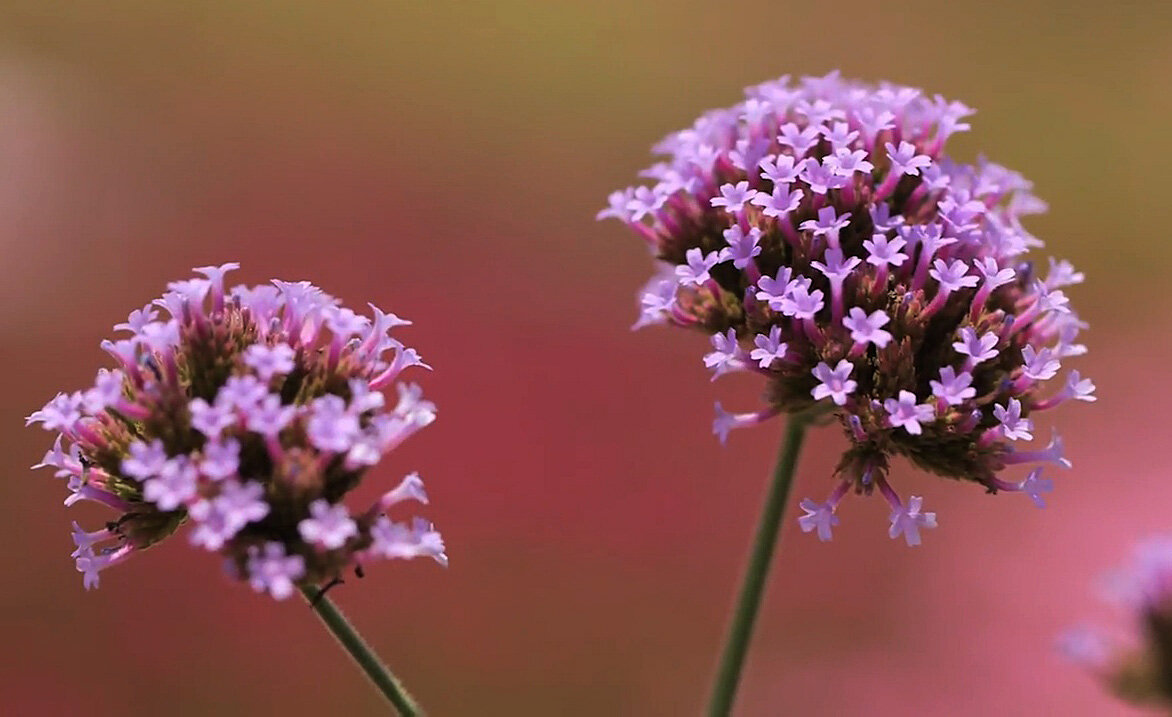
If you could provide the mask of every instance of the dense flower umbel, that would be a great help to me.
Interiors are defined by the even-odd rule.
[[[172,283],[164,295],[114,327],[130,335],[101,343],[119,366],[99,371],[93,389],[59,395],[27,419],[60,434],[40,465],[69,480],[68,506],[83,499],[104,504],[121,514],[96,532],[85,532],[74,522],[75,559],[86,589],[97,586],[99,572],[170,535],[182,522],[191,521],[190,543],[226,557],[229,572],[281,600],[297,585],[321,585],[370,559],[427,556],[446,564],[442,540],[427,521],[394,522],[384,512],[402,501],[428,502],[418,475],[412,474],[367,510],[352,515],[341,500],[384,455],[435,418],[435,408],[414,384],[397,384],[398,402],[388,410],[382,392],[408,367],[424,365],[416,352],[388,336],[389,329],[410,323],[372,307],[373,320],[355,313],[306,281],[224,289],[224,274],[238,264],[195,269],[205,277]]]
[[[1172,710],[1172,535],[1144,541],[1136,547],[1132,562],[1125,571],[1111,578],[1112,596],[1135,616],[1140,635],[1138,641],[1114,641],[1099,633],[1086,628],[1075,629],[1064,636],[1061,646],[1068,655],[1093,671],[1119,696],[1131,702],[1160,705]]]
[[[718,406],[713,430],[723,442],[730,430],[822,404],[832,407],[852,443],[837,471],[841,481],[824,504],[806,500],[800,526],[829,540],[839,500],[850,490],[867,494],[878,488],[892,506],[890,535],[917,545],[921,528],[935,527],[935,513],[921,511],[921,498],[902,501],[887,482],[888,457],[898,454],[939,475],[978,482],[990,492],[1009,490],[1027,493],[1038,503],[1051,484],[1037,470],[1021,483],[997,477],[1009,465],[1037,462],[1069,467],[1057,435],[1043,450],[1019,450],[1014,443],[1032,439],[1032,415],[1072,399],[1092,401],[1094,385],[1072,370],[1057,389],[1046,385],[1060,370],[1060,360],[1086,352],[1075,340],[1084,325],[1071,310],[1062,288],[1083,279],[1068,263],[1052,261],[1044,278],[1021,255],[1042,244],[1023,229],[1019,217],[1045,209],[1021,175],[981,159],[976,165],[957,164],[942,153],[949,134],[968,129],[969,108],[910,88],[845,81],[835,73],[790,84],[788,77],[750,88],[739,105],[706,113],[691,128],[669,135],[655,150],[668,158],[642,173],[656,183],[615,192],[599,217],[620,219],[646,242],[662,267],[641,294],[642,313],[635,327],[666,322],[711,334],[713,350],[703,358],[716,377],[739,369],[756,372],[768,379],[765,410],[732,414]]]

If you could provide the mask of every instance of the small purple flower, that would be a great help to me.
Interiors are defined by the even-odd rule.
[[[658,276],[654,277],[643,289],[640,293],[640,315],[631,328],[636,330],[649,325],[665,323],[676,301],[676,296],[679,284],[674,277],[674,271],[673,276],[669,278]]]
[[[1094,394],[1096,387],[1092,380],[1082,378],[1080,374],[1077,370],[1072,370],[1068,375],[1063,394],[1065,396],[1076,400],[1088,402],[1093,402],[1098,399]]]
[[[837,189],[846,185],[846,178],[838,174],[838,168],[830,157],[820,164],[813,160],[807,162],[800,176],[814,194],[826,195],[830,189]]]
[[[860,127],[868,146],[873,145],[875,137],[880,133],[894,127],[893,121],[897,118],[887,109],[877,110],[872,107],[863,107],[852,114]]]
[[[410,500],[425,504],[429,503],[422,479],[416,471],[404,477],[398,486],[385,494],[380,501],[380,505],[385,509],[402,502]]]
[[[824,99],[816,99],[812,101],[800,99],[795,108],[797,113],[805,116],[809,125],[808,129],[816,127],[818,132],[822,132],[822,125],[831,120],[845,120],[845,111]]]
[[[755,299],[766,302],[773,311],[782,311],[784,300],[788,298],[791,286],[791,271],[787,266],[778,270],[774,277],[762,276],[757,283],[759,290],[755,292]]]
[[[188,507],[188,514],[194,523],[194,527],[189,535],[189,542],[193,545],[209,551],[219,551],[238,533],[238,527],[233,524],[225,513],[217,508],[214,502],[209,500],[200,500]]]
[[[157,302],[169,311],[174,307],[181,311],[184,307],[203,313],[202,305],[211,288],[211,283],[206,279],[189,279],[171,282],[167,286],[169,291]]]
[[[837,173],[841,176],[849,178],[856,173],[870,174],[874,169],[874,165],[866,159],[868,155],[865,150],[851,150],[844,148],[836,149],[835,156],[837,167]]]
[[[758,362],[761,369],[768,369],[776,361],[785,359],[787,348],[787,344],[781,341],[781,327],[774,325],[768,335],[759,334],[755,336],[754,341],[756,347],[750,352],[750,358]]]
[[[676,273],[679,279],[679,283],[684,286],[701,286],[711,279],[709,272],[720,260],[718,252],[714,251],[706,255],[702,254],[701,249],[695,248],[687,251],[687,265],[676,266]]]
[[[1054,487],[1052,479],[1042,477],[1042,468],[1038,467],[1030,471],[1030,472],[1020,485],[1020,491],[1031,498],[1036,507],[1043,509],[1046,505],[1043,495],[1052,492]]]
[[[199,465],[200,472],[205,476],[213,480],[221,481],[236,474],[239,467],[240,443],[234,439],[208,441],[203,447],[203,458]]]
[[[284,406],[279,396],[275,395],[266,395],[264,399],[250,409],[247,413],[245,424],[249,430],[266,437],[276,437],[293,419],[296,414],[296,409],[291,406]]]
[[[351,379],[348,383],[351,395],[349,409],[353,413],[357,415],[380,410],[384,408],[386,404],[385,396],[380,392],[371,388],[370,384],[360,379]]]
[[[209,439],[217,439],[223,431],[236,423],[236,418],[231,407],[223,403],[210,404],[201,398],[195,398],[189,405],[192,426]]]
[[[608,197],[608,207],[596,213],[596,219],[600,220],[609,218],[613,218],[628,222],[630,215],[630,210],[626,207],[633,197],[634,191],[630,189],[612,192]]]
[[[806,513],[798,518],[802,532],[807,533],[816,531],[820,541],[827,542],[832,539],[832,528],[840,523],[839,519],[835,514],[835,506],[832,502],[818,503],[809,499],[803,499],[799,507]]]
[[[735,268],[743,269],[752,264],[755,257],[761,254],[761,248],[757,245],[761,238],[761,231],[754,227],[747,233],[743,232],[739,226],[733,226],[722,233],[729,247],[721,251],[720,257],[722,261],[732,260]]]
[[[143,481],[143,496],[145,500],[155,504],[161,511],[174,511],[196,495],[198,472],[186,457],[181,456],[167,461],[157,476]]]
[[[159,313],[149,303],[141,309],[131,311],[126,322],[117,324],[112,328],[116,331],[127,331],[134,335],[138,335],[142,333],[143,328],[155,320]]]
[[[992,257],[986,257],[976,263],[976,267],[984,279],[984,284],[991,286],[990,291],[1010,283],[1016,278],[1016,272],[1013,268],[1007,267],[1002,268],[998,264],[996,259]]]
[[[647,215],[656,213],[664,204],[668,197],[643,187],[638,187],[628,201],[626,207],[629,214],[629,222],[639,222]]]
[[[1022,417],[1021,413],[1022,409],[1020,401],[1016,398],[1010,398],[1007,406],[995,405],[992,412],[999,422],[1002,435],[1009,440],[1033,440],[1033,425],[1030,419]]]
[[[891,173],[895,174],[915,176],[919,175],[920,171],[932,164],[931,158],[927,156],[918,154],[915,145],[905,141],[901,141],[898,149],[890,143],[885,144],[891,165]]]
[[[915,395],[908,391],[904,390],[899,393],[898,399],[887,399],[883,405],[888,414],[889,423],[894,428],[903,428],[908,434],[919,435],[923,433],[922,423],[933,421],[935,414],[935,408],[929,404],[918,404]]]
[[[288,344],[279,343],[271,346],[256,344],[252,345],[245,351],[244,358],[245,363],[256,372],[261,381],[267,382],[275,375],[286,375],[294,369],[294,351]]]
[[[86,591],[99,587],[99,575],[100,571],[121,563],[131,555],[136,549],[133,545],[127,543],[97,554],[92,551],[83,551],[77,556],[75,561],[76,569],[83,574],[83,586]]]
[[[298,529],[303,539],[308,543],[330,550],[341,548],[347,540],[358,535],[358,527],[344,505],[332,505],[324,499],[318,499],[310,505],[310,517],[303,520],[298,524]]]
[[[398,384],[397,389],[399,394],[397,403],[393,410],[395,415],[421,427],[430,424],[436,417],[436,405],[429,401],[422,400],[422,389],[416,384]]]
[[[1043,381],[1054,377],[1060,369],[1061,364],[1053,355],[1051,349],[1043,347],[1038,351],[1031,346],[1027,346],[1022,349],[1023,362],[1023,373],[1026,377],[1038,381]]]
[[[220,405],[242,411],[249,411],[257,404],[268,395],[268,387],[251,374],[246,376],[230,376],[216,395],[216,402]]]
[[[798,209],[804,196],[802,190],[798,189],[790,190],[787,184],[776,184],[771,194],[759,191],[751,201],[753,205],[760,207],[765,216],[775,218],[781,218]]]
[[[728,435],[734,429],[755,425],[769,416],[758,412],[733,414],[724,410],[720,402],[715,402],[715,415],[713,423],[713,434],[717,436],[722,445],[726,443]]]
[[[120,370],[113,370],[99,369],[94,387],[83,394],[83,404],[87,412],[91,414],[97,413],[109,407],[116,407],[122,398],[124,375]]]
[[[139,337],[143,346],[156,353],[167,353],[169,349],[180,341],[179,330],[179,322],[172,320],[165,322],[153,322],[144,326]]]
[[[809,291],[808,284],[802,283],[795,284],[791,283],[791,288],[787,296],[781,300],[781,312],[785,315],[804,320],[814,318],[824,305],[823,292],[819,290]]]
[[[852,307],[849,313],[843,320],[843,324],[850,332],[851,339],[857,344],[863,344],[872,343],[881,349],[887,346],[892,339],[892,335],[881,327],[888,324],[890,319],[884,310],[876,310],[869,315],[862,308]]]
[[[929,266],[940,250],[957,242],[957,238],[946,236],[943,232],[942,226],[936,222],[932,224],[909,227],[904,227],[900,232],[920,245],[920,255],[913,285],[919,288],[929,274]]]
[[[395,522],[383,516],[376,521],[371,530],[373,540],[372,551],[380,556],[391,559],[409,559],[419,557],[429,557],[444,566],[448,564],[444,543],[439,533],[435,531],[430,523],[421,519],[415,519],[410,526]]]
[[[67,394],[59,393],[41,409],[31,414],[26,420],[26,426],[40,421],[44,430],[53,431],[59,431],[70,434],[81,419],[81,408],[84,400],[80,393]]]
[[[979,281],[977,277],[968,274],[969,266],[964,261],[959,259],[949,263],[941,259],[936,259],[933,264],[933,268],[929,270],[929,275],[940,283],[940,291],[947,293],[961,289],[975,287]]]
[[[263,552],[253,545],[247,564],[248,580],[255,591],[267,593],[277,600],[284,600],[293,593],[295,585],[306,573],[305,559],[299,555],[286,555],[285,546],[278,542],[269,542],[264,545]]]
[[[976,389],[972,387],[972,375],[966,371],[961,371],[958,375],[952,366],[946,366],[941,368],[939,381],[933,380],[929,381],[933,394],[947,405],[952,406],[958,406],[975,397]]]
[[[863,241],[863,245],[869,254],[865,261],[877,267],[893,266],[898,267],[908,260],[908,255],[899,251],[907,244],[903,238],[897,237],[890,239],[883,234],[875,234],[872,239]]]
[[[1036,462],[1051,463],[1065,469],[1071,468],[1073,463],[1064,457],[1064,444],[1059,434],[1054,430],[1050,441],[1045,449],[1029,451],[1013,451],[1003,457],[1004,462],[1011,465]]]
[[[812,261],[810,265],[829,279],[833,287],[840,287],[835,289],[836,294],[841,286],[862,261],[857,257],[844,257],[842,250],[833,246],[825,251],[824,261]]]
[[[857,388],[857,382],[849,378],[854,366],[845,359],[840,361],[833,370],[824,362],[818,364],[812,371],[815,378],[819,380],[819,384],[811,391],[815,401],[830,397],[836,405],[842,406],[846,403],[848,395]]]
[[[322,451],[339,452],[347,452],[358,435],[360,427],[357,417],[348,412],[344,400],[335,395],[327,395],[315,400],[312,405],[312,412],[306,426],[306,431],[310,441],[315,447]]]
[[[264,519],[270,513],[270,506],[264,499],[265,488],[260,483],[253,481],[241,483],[233,481],[227,481],[221,485],[219,494],[213,500],[217,506],[224,514],[230,524],[242,527],[250,523]]]
[[[886,203],[879,203],[871,206],[869,210],[874,228],[876,234],[885,235],[884,232],[895,230],[904,225],[905,219],[901,214],[893,214],[890,206]]]
[[[772,116],[773,108],[769,102],[752,98],[745,101],[743,107],[742,118],[748,124],[752,126],[757,126],[762,125],[765,121]]]
[[[727,211],[731,213],[741,212],[745,204],[749,202],[757,195],[757,191],[750,189],[748,181],[742,181],[735,184],[725,184],[720,187],[721,196],[712,198],[710,202],[712,207],[722,207]]]
[[[71,536],[76,547],[71,557],[76,558],[82,555],[91,555],[94,553],[93,546],[99,543],[116,538],[117,534],[113,530],[106,528],[96,531],[90,532],[84,531],[76,521],[73,520]]]
[[[1085,278],[1084,274],[1075,270],[1072,264],[1066,260],[1055,260],[1052,256],[1049,260],[1049,273],[1044,282],[1045,286],[1052,289],[1079,284],[1083,282]]]
[[[978,337],[975,330],[969,326],[960,330],[961,340],[951,345],[959,353],[969,357],[968,362],[969,368],[998,355],[999,351],[995,347],[1000,342],[996,334],[988,332]]]
[[[325,323],[336,338],[344,340],[356,335],[360,335],[369,330],[371,324],[370,319],[345,307],[332,306],[324,312]],[[292,370],[292,364],[286,371]],[[278,346],[288,346],[282,343]],[[288,357],[292,359],[293,353]]]
[[[765,138],[747,138],[738,141],[736,148],[729,153],[729,158],[733,166],[747,173],[756,168],[761,160],[768,154],[771,141]]]
[[[775,157],[763,159],[759,164],[761,171],[761,177],[770,181],[777,187],[785,187],[797,180],[804,166],[801,160],[795,161],[795,157],[788,155],[780,155]],[[757,203],[762,193],[758,193],[758,197],[753,201]]]
[[[832,149],[836,155],[842,152],[849,152],[849,146],[859,137],[859,132],[850,130],[849,125],[845,122],[836,122],[830,127],[823,127],[822,132],[826,141],[830,142]],[[867,153],[863,152],[863,158]]]
[[[56,469],[54,476],[62,478],[80,474],[83,469],[81,463],[77,460],[79,452],[76,446],[71,447],[71,452],[67,455],[62,446],[63,437],[59,434],[52,448],[47,451],[43,457],[41,462],[33,466],[33,470],[44,467],[51,467]]]
[[[143,481],[159,475],[168,461],[168,456],[161,440],[155,439],[148,443],[137,441],[130,443],[128,447],[128,456],[122,461],[122,469],[126,474]]]
[[[922,504],[922,496],[910,496],[907,507],[893,508],[889,518],[891,525],[889,531],[889,537],[894,539],[903,533],[907,546],[913,547],[921,544],[920,529],[929,529],[937,527],[936,514],[932,512],[921,512]]]
[[[208,550],[218,551],[243,528],[250,523],[264,519],[270,513],[270,506],[264,499],[264,486],[254,481],[242,483],[230,480],[220,483],[220,492],[213,499],[196,502],[189,510],[189,514],[198,525],[191,535],[191,542]]]
[[[223,307],[224,285],[224,277],[226,273],[240,268],[240,264],[233,261],[217,266],[196,267],[194,271],[205,276],[213,298],[213,311],[220,311]]]
[[[704,356],[704,365],[713,371],[712,381],[727,373],[741,370],[745,368],[744,353],[738,344],[735,330],[730,329],[724,334],[714,334],[711,339],[713,351]]]
[[[1087,323],[1080,320],[1073,314],[1065,314],[1055,318],[1053,328],[1058,337],[1058,341],[1053,350],[1056,357],[1061,358],[1073,357],[1083,355],[1087,352],[1087,346],[1075,343],[1080,332],[1088,327]]]
[[[796,124],[788,123],[780,126],[779,144],[790,148],[795,158],[801,158],[812,148],[817,144],[819,139],[820,129],[817,125],[810,125],[803,129],[799,129]]]
[[[848,226],[851,213],[847,212],[838,217],[833,206],[820,208],[816,220],[807,220],[800,225],[801,229],[810,231],[816,236],[825,236],[831,247],[837,247],[839,243],[839,235],[842,229]],[[851,257],[856,266],[859,260],[855,257]]]

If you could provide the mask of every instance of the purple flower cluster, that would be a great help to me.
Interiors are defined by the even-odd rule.
[[[420,478],[414,473],[365,511],[353,515],[341,500],[384,455],[435,418],[435,405],[423,399],[418,385],[398,383],[398,403],[388,408],[382,389],[393,384],[406,368],[424,365],[416,352],[388,335],[389,329],[410,323],[372,306],[373,318],[358,315],[310,283],[274,281],[269,285],[224,289],[224,274],[238,264],[195,269],[203,277],[171,283],[167,292],[114,328],[129,335],[101,343],[119,366],[100,370],[92,389],[57,396],[27,420],[59,435],[38,467],[50,467],[70,485],[66,506],[85,499],[103,504],[120,514],[98,531],[86,532],[74,523],[75,561],[87,589],[98,585],[100,571],[165,538],[190,520],[190,543],[226,557],[229,572],[281,600],[297,585],[321,585],[374,557],[430,557],[446,565],[442,539],[426,520],[403,523],[387,518],[386,510],[403,501],[428,502]]]
[[[1162,536],[1145,541],[1136,546],[1131,564],[1109,580],[1111,597],[1135,617],[1140,636],[1138,640],[1128,642],[1112,640],[1099,632],[1083,627],[1072,630],[1062,637],[1060,646],[1067,655],[1092,671],[1117,695],[1131,702],[1172,708],[1172,536]]]
[[[901,499],[887,481],[889,456],[900,455],[939,475],[978,482],[989,491],[1022,491],[1040,505],[1051,484],[1038,469],[1015,483],[997,477],[1007,466],[1037,462],[1069,467],[1057,435],[1044,450],[1020,450],[1014,443],[1032,439],[1033,414],[1071,400],[1094,401],[1094,385],[1074,370],[1051,388],[1063,360],[1086,352],[1076,337],[1085,326],[1070,307],[1063,289],[1084,279],[1068,262],[1051,260],[1045,277],[1022,255],[1042,244],[1023,228],[1020,217],[1046,209],[1018,173],[981,159],[974,165],[955,163],[942,153],[949,135],[968,129],[969,107],[904,86],[853,83],[833,73],[792,83],[786,78],[749,88],[744,102],[702,115],[691,128],[669,135],[654,150],[667,158],[643,172],[654,184],[613,192],[599,218],[617,218],[644,240],[661,267],[640,295],[641,312],[635,327],[667,323],[710,333],[713,350],[703,358],[715,377],[734,371],[753,371],[768,379],[765,409],[736,415],[718,407],[713,430],[723,443],[730,430],[822,405],[834,410],[851,443],[837,471],[841,480],[826,502],[805,501],[801,527],[829,540],[839,501],[849,490],[869,494],[877,488],[891,505],[890,535],[918,545],[920,529],[936,527],[935,513],[921,511],[922,498]]]

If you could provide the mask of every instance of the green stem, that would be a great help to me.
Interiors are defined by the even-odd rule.
[[[806,429],[812,417],[808,414],[797,414],[790,417],[761,517],[759,521],[747,570],[737,602],[721,659],[707,714],[711,717],[724,717],[730,714],[779,533],[780,526],[793,482],[795,468]]]
[[[346,618],[327,596],[319,594],[319,588],[301,586],[301,592],[310,605],[339,643],[351,656],[366,675],[403,717],[417,717],[422,712],[407,691],[365,642]]]

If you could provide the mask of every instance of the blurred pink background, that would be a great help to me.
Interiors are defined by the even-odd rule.
[[[893,477],[939,512],[940,524],[915,551],[887,539],[881,501],[849,501],[832,544],[798,533],[792,507],[739,700],[739,715],[1132,715],[1054,651],[1055,635],[1077,621],[1127,625],[1099,602],[1094,585],[1136,539],[1167,528],[1172,496],[1163,402],[1172,398],[1164,361],[1172,347],[1167,289],[1172,209],[1157,180],[1168,173],[1172,12],[1168,3],[1005,3],[998,6],[929,2],[742,5],[670,2],[81,2],[10,0],[0,7],[0,341],[4,491],[0,505],[0,537],[8,547],[0,607],[7,646],[0,654],[0,705],[18,715],[380,714],[380,702],[299,601],[277,605],[222,577],[217,561],[175,539],[104,575],[101,590],[85,594],[70,559],[69,520],[101,521],[103,512],[60,507],[66,490],[47,473],[30,473],[50,439],[21,420],[58,390],[83,387],[106,358],[97,346],[113,325],[195,265],[241,260],[240,282],[309,278],[353,305],[373,301],[417,322],[402,333],[437,370],[421,379],[441,417],[371,476],[383,487],[415,468],[428,480],[432,517],[449,541],[450,570],[426,564],[381,565],[334,596],[434,715],[686,715],[700,712],[782,425],[738,433],[723,450],[709,433],[712,400],[750,408],[760,387],[750,379],[707,382],[701,336],[659,329],[630,334],[635,292],[651,269],[643,248],[617,224],[592,221],[608,191],[633,182],[653,142],[709,107],[734,103],[744,85],[794,72],[896,80],[965,101],[980,111],[952,153],[970,159],[979,151],[1026,174],[1052,208],[1029,227],[1090,277],[1070,293],[1092,328],[1080,369],[1098,382],[1100,401],[1056,412],[1076,468],[1060,475],[1050,508],[897,469]],[[843,440],[829,428],[817,434],[801,460],[798,495],[823,495]]]

